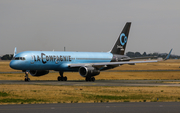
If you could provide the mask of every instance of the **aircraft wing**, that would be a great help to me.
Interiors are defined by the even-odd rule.
[[[132,64],[141,63],[145,63],[158,62],[158,60],[148,60],[146,61],[132,61],[118,62],[110,62],[96,63],[83,63],[75,64],[71,64],[67,65],[71,68],[76,67],[88,66],[97,67],[107,66],[111,66],[116,65],[114,66],[125,64]]]
[[[96,63],[85,63],[73,64],[69,64],[68,67],[72,68],[86,66],[98,67],[109,66],[114,66],[112,65],[116,66],[126,64],[130,64],[143,63],[147,63],[158,62],[158,60],[146,60],[142,61],[130,61],[116,62],[110,62]],[[164,60],[170,59],[169,58],[172,51],[172,48],[167,56]]]
[[[158,57],[156,56],[145,56],[143,57],[135,57],[127,59],[127,60],[131,60],[142,59],[148,59],[153,58],[153,59]]]

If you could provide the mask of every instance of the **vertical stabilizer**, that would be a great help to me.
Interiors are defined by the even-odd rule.
[[[112,54],[115,54],[124,55],[125,50],[128,39],[129,32],[130,30],[131,22],[127,22],[123,29],[116,42],[112,50],[111,51]]]

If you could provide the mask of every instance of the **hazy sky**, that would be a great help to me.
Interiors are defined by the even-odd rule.
[[[145,51],[148,53],[153,52],[168,53],[171,48],[173,48],[172,54],[180,55],[180,0],[0,0],[0,55],[13,53],[15,47],[17,47],[17,52],[33,50],[48,50],[63,51],[65,45],[67,51],[74,51],[105,52],[111,50],[126,22],[132,22],[131,28],[126,49],[126,52],[131,51],[135,52],[138,51],[142,53]]]

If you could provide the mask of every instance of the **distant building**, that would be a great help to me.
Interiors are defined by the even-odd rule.
[[[164,59],[162,57],[158,57],[158,61],[159,59],[160,61]]]

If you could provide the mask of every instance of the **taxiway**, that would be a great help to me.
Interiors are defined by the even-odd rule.
[[[0,80],[0,84],[24,84],[29,85],[27,84],[36,85],[55,85],[59,86],[57,85],[64,86],[178,86],[179,88],[180,84],[179,85],[180,81],[180,80],[97,80],[94,82],[87,82],[83,80],[79,80],[63,81],[57,81],[53,80],[55,81],[42,80],[38,81],[39,80],[32,80],[29,82],[22,81],[18,80]]]

